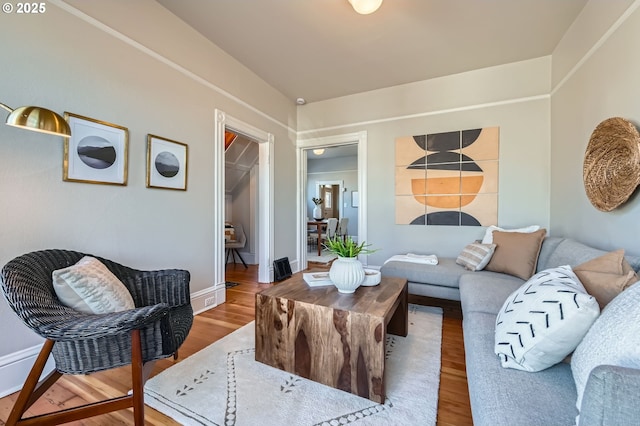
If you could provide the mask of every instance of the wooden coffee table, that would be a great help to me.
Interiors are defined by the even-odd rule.
[[[340,294],[334,286],[309,287],[302,278],[302,273],[290,279],[256,294],[255,310],[256,314],[255,326],[256,360],[277,368],[326,385],[364,397],[382,404],[385,399],[385,352],[386,332],[406,337],[408,330],[408,300],[407,279],[383,277],[379,285],[372,287],[359,287],[354,294]]]

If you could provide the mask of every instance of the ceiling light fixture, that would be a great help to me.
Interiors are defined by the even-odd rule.
[[[315,149],[314,148],[313,153],[318,156],[322,155],[325,151],[325,149],[321,148],[323,149]]]
[[[349,0],[349,2],[357,13],[365,15],[370,14],[376,11],[381,5],[383,0]]]
[[[6,120],[6,124],[10,126],[17,127],[25,129],[64,137],[69,137],[71,133],[70,127],[64,118],[58,114],[45,108],[33,106],[26,106],[13,109],[0,102],[0,107],[6,110],[10,113]]]

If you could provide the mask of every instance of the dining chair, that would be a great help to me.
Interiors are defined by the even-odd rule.
[[[348,229],[347,231],[349,219],[348,217],[343,217],[341,218],[340,218],[338,227],[337,234],[338,235],[344,239],[345,239],[348,234]]]
[[[229,263],[229,256],[231,255],[233,259],[233,263],[236,264],[236,255],[238,256],[245,268],[248,268],[244,260],[240,254],[238,250],[245,247],[246,241],[246,236],[244,232],[241,224],[234,224],[235,236],[235,241],[225,241],[226,257],[225,263]]]
[[[325,241],[330,238],[333,239],[335,236],[337,231],[338,225],[338,219],[336,218],[331,218],[327,219],[327,224],[325,232],[321,234],[319,239],[318,244],[322,244]]]

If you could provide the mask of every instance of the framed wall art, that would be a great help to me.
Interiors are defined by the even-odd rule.
[[[396,139],[395,184],[396,224],[423,225],[473,226],[486,226],[497,223],[498,207],[499,135],[499,127],[484,128],[400,137]]]
[[[359,206],[359,192],[357,191],[352,191],[351,194],[351,206],[355,208],[358,208]]]
[[[67,112],[65,112],[65,118],[69,124],[72,135],[64,139],[63,181],[104,184],[121,185],[127,185],[128,163],[128,128]]]
[[[147,140],[147,165],[146,186],[149,188],[160,188],[186,191],[187,187],[188,146],[186,144],[157,136],[148,133]]]

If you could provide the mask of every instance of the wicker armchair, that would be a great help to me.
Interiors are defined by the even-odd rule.
[[[189,272],[184,270],[139,271],[96,256],[128,288],[137,308],[114,313],[97,315],[78,312],[60,303],[53,289],[52,271],[76,264],[86,254],[68,250],[45,250],[22,255],[8,262],[1,271],[2,289],[9,305],[25,324],[46,340],[7,421],[7,425],[36,422],[40,424],[57,424],[133,407],[136,426],[144,424],[143,387],[149,365],[143,366],[146,362],[177,355],[177,350],[187,337],[193,321],[193,311],[190,303]],[[62,374],[85,374],[122,366],[132,364],[132,394],[36,417],[21,420],[24,413]],[[38,381],[50,352],[54,358],[57,369],[39,383]]]

